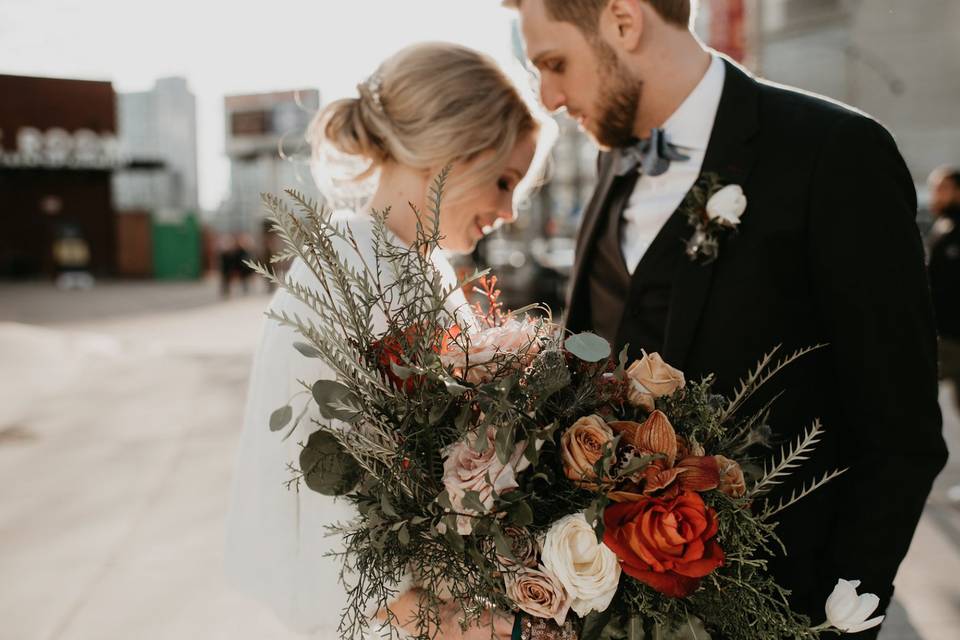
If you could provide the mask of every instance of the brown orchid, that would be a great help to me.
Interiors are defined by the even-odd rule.
[[[720,461],[715,457],[702,455],[703,451],[699,445],[690,443],[679,437],[665,414],[658,410],[653,412],[645,422],[615,421],[607,424],[613,432],[621,435],[622,441],[633,447],[637,455],[655,457],[652,462],[631,475],[628,482],[618,490],[608,493],[610,499],[618,502],[631,501],[655,494],[669,498],[686,491],[701,492],[719,488],[721,480]]]

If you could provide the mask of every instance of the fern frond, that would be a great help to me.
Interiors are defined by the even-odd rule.
[[[811,427],[805,430],[803,435],[786,449],[781,447],[779,461],[775,463],[768,469],[765,463],[764,472],[748,493],[748,498],[754,498],[773,489],[777,485],[781,484],[793,471],[799,467],[801,462],[808,460],[810,454],[822,437],[823,429],[820,421],[815,421]]]
[[[791,493],[790,497],[781,499],[775,507],[767,504],[759,516],[762,521],[766,521],[809,495],[814,491],[831,481],[845,473],[849,469],[841,469],[830,472],[825,472],[822,477],[811,482],[809,486],[805,483],[799,489],[794,489]]]

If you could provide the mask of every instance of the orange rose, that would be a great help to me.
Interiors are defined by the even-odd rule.
[[[636,501],[619,503],[608,507],[604,513],[605,527],[604,542],[619,558],[623,571],[641,582],[670,597],[687,597],[697,590],[701,578],[723,565],[724,553],[714,538],[718,530],[717,513],[706,505],[697,493],[688,491],[671,500],[644,498]]]

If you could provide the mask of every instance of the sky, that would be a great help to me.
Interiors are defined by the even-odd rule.
[[[223,154],[223,95],[301,88],[318,88],[324,102],[355,93],[355,85],[369,75],[386,56],[410,43],[425,40],[455,41],[484,51],[505,62],[511,58],[510,24],[515,15],[496,0],[251,0],[242,3],[213,0],[0,0],[0,74],[27,75],[112,81],[116,92],[148,90],[159,77],[184,76],[197,98],[200,196],[202,208],[214,209],[227,191],[229,175],[228,164]]]

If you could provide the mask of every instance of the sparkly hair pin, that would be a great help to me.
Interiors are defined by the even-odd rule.
[[[367,92],[376,110],[382,114],[384,111],[381,96],[382,78],[378,72],[375,72],[362,83],[358,87],[361,93]]]

